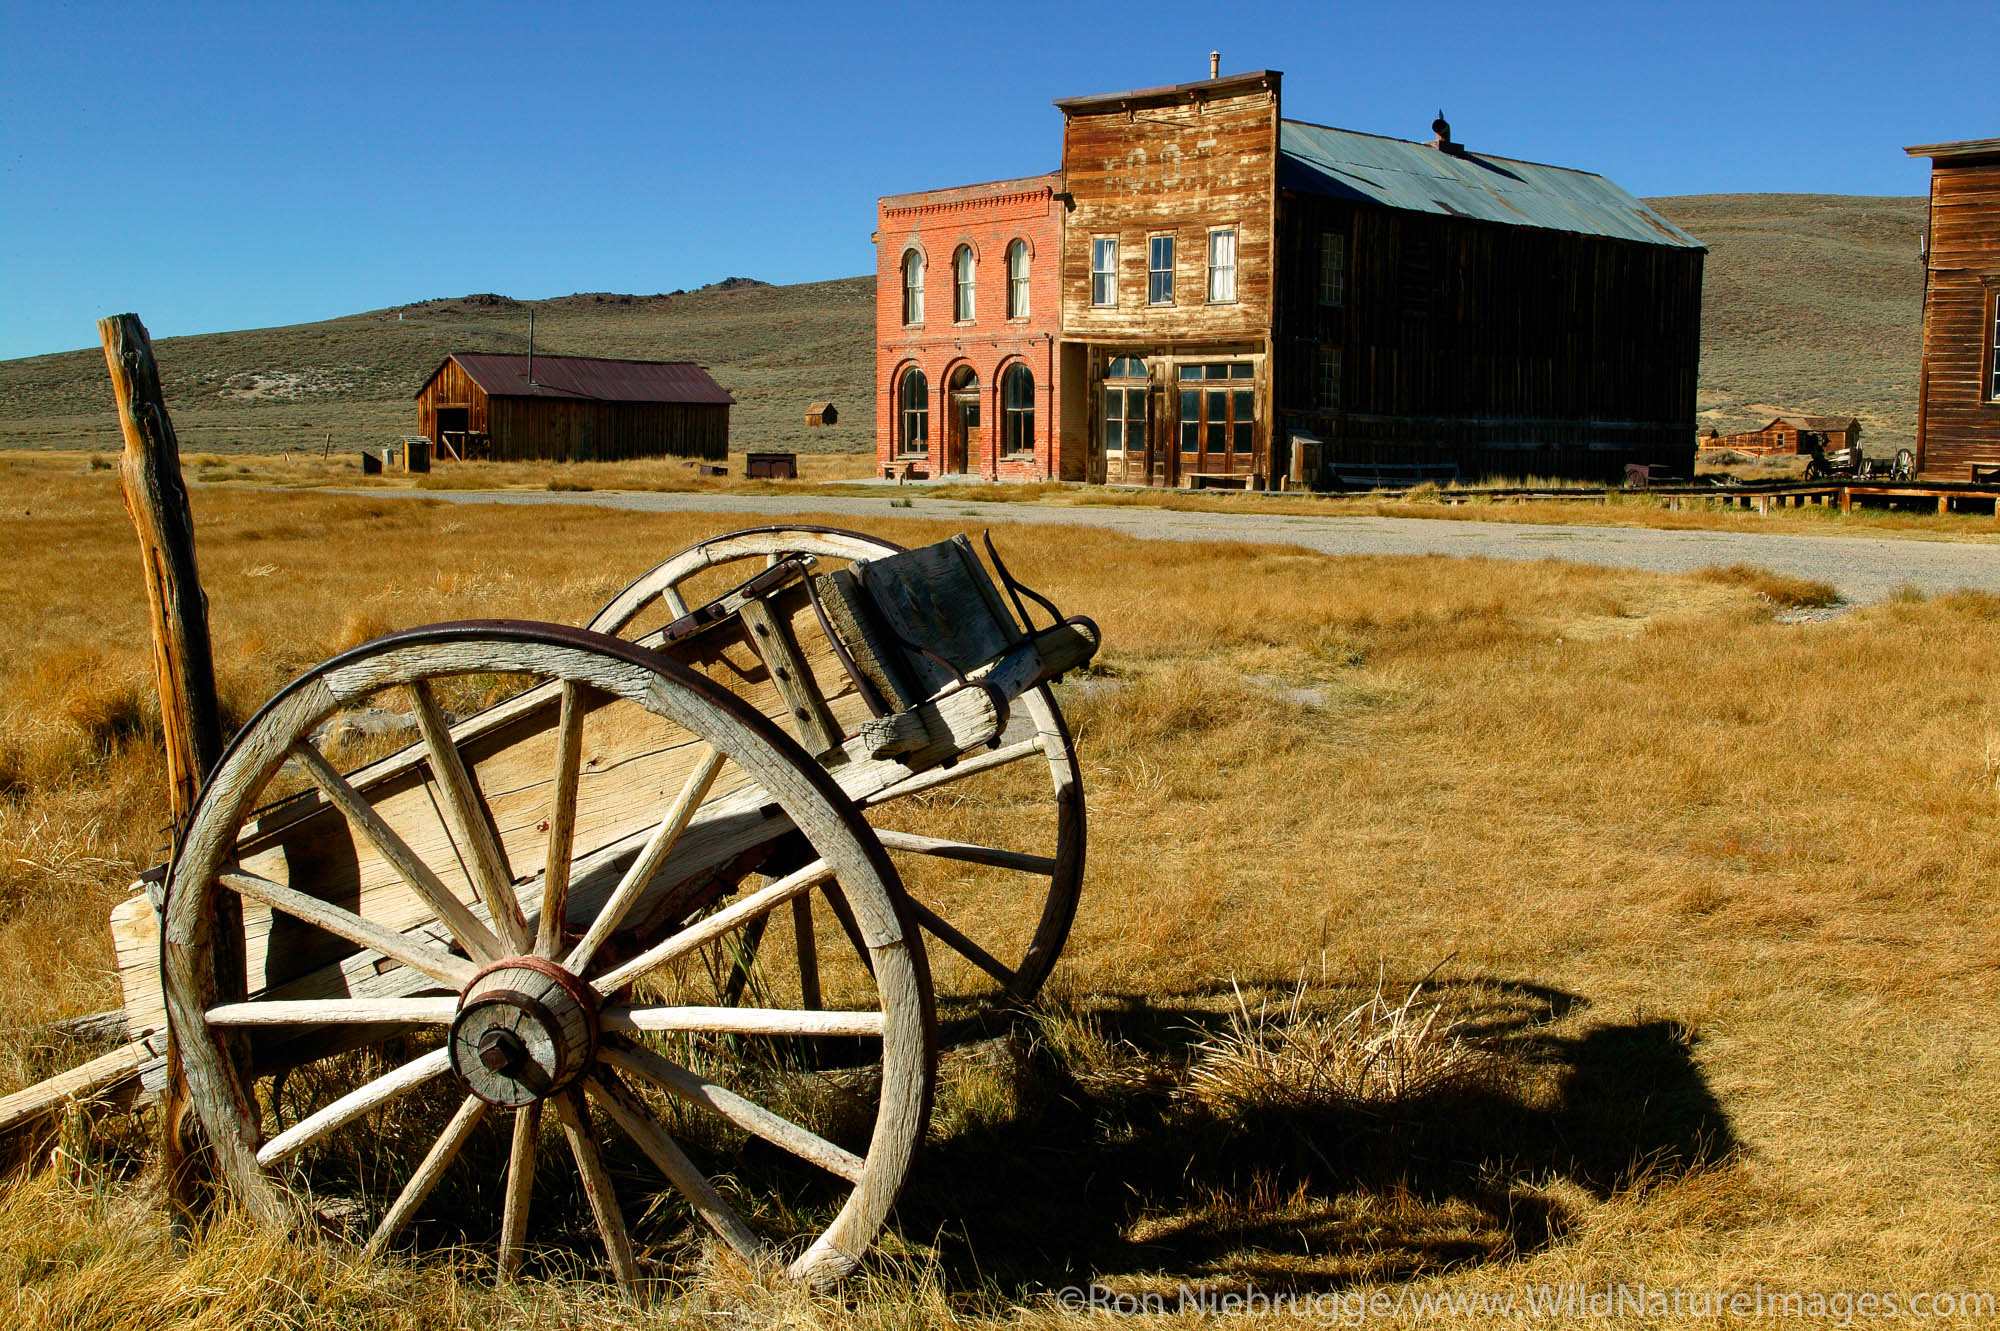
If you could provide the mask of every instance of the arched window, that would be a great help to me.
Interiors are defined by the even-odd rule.
[[[912,367],[904,373],[898,387],[898,403],[901,425],[899,444],[901,452],[908,454],[926,454],[928,450],[928,383],[921,370]]]
[[[1007,251],[1007,265],[1009,282],[1007,316],[1011,318],[1026,318],[1029,313],[1029,263],[1028,248],[1024,240],[1017,239],[1010,244]]]
[[[924,322],[924,291],[925,265],[923,257],[919,251],[913,249],[905,253],[902,269],[903,291],[903,324],[916,325]]]
[[[975,260],[970,246],[962,246],[956,252],[954,258],[955,289],[954,294],[954,318],[957,322],[974,320],[974,290]]]
[[[1032,453],[1034,446],[1035,383],[1033,375],[1026,365],[1017,362],[1004,373],[1002,380],[1003,438],[1005,451],[1011,454]]]

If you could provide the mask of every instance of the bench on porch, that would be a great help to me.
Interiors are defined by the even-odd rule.
[[[1209,489],[1249,489],[1252,477],[1246,473],[1182,473],[1182,482],[1185,487],[1196,490]]]

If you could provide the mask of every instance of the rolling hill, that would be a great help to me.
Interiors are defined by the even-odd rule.
[[[1714,195],[1651,200],[1655,207],[1708,243],[1699,423],[1726,430],[1755,427],[1777,407],[1853,413],[1863,418],[1869,445],[1906,443],[1913,435],[1922,284],[1915,237],[1924,225],[1924,199],[1802,195]],[[190,451],[350,450],[414,429],[413,393],[449,351],[524,351],[528,303],[486,294],[434,300],[293,326],[163,339],[157,347],[182,446]],[[739,398],[732,425],[733,448],[866,449],[873,445],[873,277],[860,277],[780,287],[735,278],[697,291],[645,296],[589,293],[533,302],[539,352],[701,361]],[[116,448],[117,438],[100,351],[92,349],[0,362],[0,447]],[[829,397],[843,409],[841,426],[809,430],[802,425],[806,403]]]

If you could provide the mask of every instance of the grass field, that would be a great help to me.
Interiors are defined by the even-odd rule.
[[[1698,424],[1729,430],[1757,428],[1779,409],[1855,413],[1864,421],[1864,445],[1889,452],[1912,443],[1923,281],[1914,239],[1925,224],[1924,199],[1809,195],[1714,195],[1652,200],[1661,211],[1707,243]],[[160,340],[164,388],[189,451],[316,454],[328,443],[342,456],[415,429],[414,394],[447,353],[458,350],[519,352],[526,348],[528,304],[498,295],[429,300],[310,324]],[[647,296],[588,293],[534,302],[538,348],[545,352],[701,361],[740,399],[732,415],[733,448],[861,451],[873,446],[873,275],[785,287],[755,286]],[[118,440],[91,320],[78,314],[75,352],[0,362],[0,447],[115,448]],[[841,425],[807,430],[805,405],[830,397],[842,411]]]
[[[176,1238],[142,1152],[149,1124],[75,1118],[0,1190],[0,1302],[22,1326],[613,1327],[691,1318],[816,1325],[1062,1324],[1055,1290],[1092,1278],[1127,1295],[1252,1285],[1268,1293],[1503,1296],[1528,1284],[1623,1283],[1704,1291],[1980,1291],[2000,1288],[2000,1043],[1992,1037],[2000,955],[1990,927],[2000,816],[1999,598],[1904,598],[1815,625],[1772,622],[1775,605],[1821,594],[1739,570],[1669,578],[1566,565],[1324,557],[1282,548],[1149,544],[1098,531],[1009,527],[994,534],[1016,573],[1105,629],[1100,669],[1061,693],[1079,742],[1091,816],[1091,866],[1076,930],[1041,1013],[1015,1036],[952,1054],[925,1154],[888,1240],[842,1294],[768,1293],[720,1258],[637,1311],[590,1282],[595,1248],[548,1256],[536,1281],[498,1293],[449,1251],[370,1264],[334,1240],[279,1243],[227,1218]],[[30,1034],[38,1024],[114,1002],[103,914],[166,843],[143,603],[113,474],[0,458],[0,609],[22,632],[0,666],[0,1091],[78,1055]],[[409,623],[497,614],[580,621],[644,566],[728,520],[584,510],[522,510],[215,488],[195,492],[226,712],[239,719],[288,676],[354,641]],[[614,1160],[649,1261],[682,1243],[684,1218],[630,1151]],[[945,527],[904,521],[878,527],[905,543],[937,538]],[[537,1243],[565,1239],[554,1207],[537,1214]]]

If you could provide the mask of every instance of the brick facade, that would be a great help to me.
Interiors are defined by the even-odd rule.
[[[931,477],[960,473],[996,480],[1083,479],[1083,458],[1064,456],[1060,432],[1059,269],[1062,220],[1059,174],[882,198],[878,201],[877,380],[877,462],[885,475],[905,466]],[[1032,451],[1009,454],[1004,447],[1003,375],[1015,364],[1025,365],[1034,380]],[[920,453],[903,447],[899,389],[912,367],[926,376],[928,449]],[[1008,248],[1018,239],[1028,246],[1028,308],[1024,317],[1008,317]],[[903,261],[914,250],[925,262],[924,318],[907,325],[904,320]],[[973,318],[954,320],[955,255],[968,247],[975,260]],[[977,434],[966,425],[965,407],[973,401],[970,382],[977,382]],[[972,380],[955,395],[952,382],[969,370]]]

